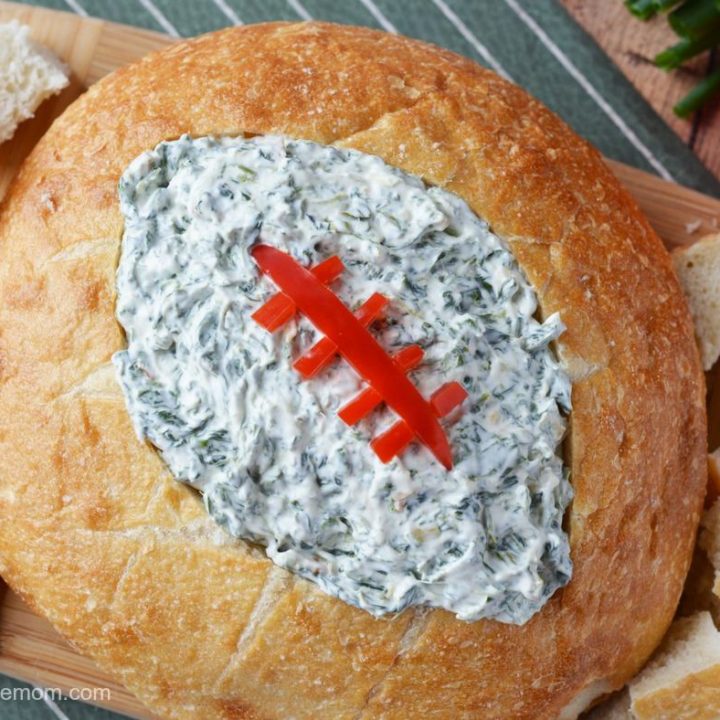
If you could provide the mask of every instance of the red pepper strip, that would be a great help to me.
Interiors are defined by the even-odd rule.
[[[337,345],[327,337],[323,337],[294,362],[293,366],[301,375],[305,379],[311,379],[332,362],[338,351]],[[380,315],[389,302],[387,298],[376,292],[362,304],[354,314],[363,327],[369,327]]]
[[[468,396],[467,392],[460,383],[454,381],[445,384],[433,393],[430,399],[430,403],[438,417],[445,417],[454,409],[462,403]]]
[[[278,293],[273,296],[251,316],[256,322],[267,330],[273,332],[290,320],[294,315],[296,311],[295,305],[288,296]]]
[[[371,387],[367,387],[337,412],[339,416],[348,426],[353,426],[369,414],[382,403],[382,397]],[[417,345],[411,345],[394,354],[393,359],[404,372],[408,372],[418,366],[424,357],[424,351]]]
[[[359,375],[381,395],[388,406],[412,427],[413,435],[418,437],[446,469],[452,469],[452,453],[443,429],[429,404],[393,360],[333,292],[326,288],[306,269],[285,253],[270,246],[260,244],[252,250],[252,255],[262,271],[268,274],[284,293],[290,296],[300,310],[319,331],[331,339],[338,347],[340,353]]]
[[[278,293],[273,296],[251,316],[256,322],[269,331],[273,332],[290,320],[296,312],[295,303],[285,293]],[[344,266],[341,260],[336,256],[332,256],[310,270],[315,277],[325,286],[335,280],[344,271]]]
[[[382,462],[386,463],[405,450],[414,437],[414,432],[403,419],[395,423],[386,431],[378,436],[371,442],[371,446]],[[453,381],[445,384],[435,391],[431,397],[430,403],[438,417],[443,417],[450,413],[453,409],[462,403],[467,396],[465,389],[458,383]]]
[[[403,451],[412,441],[415,437],[415,433],[404,420],[400,420],[395,423],[386,431],[382,433],[372,440],[370,444],[372,448],[380,460],[386,464]]]

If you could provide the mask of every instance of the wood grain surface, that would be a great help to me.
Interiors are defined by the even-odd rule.
[[[88,86],[109,72],[171,42],[168,37],[139,29],[13,3],[0,2],[0,23],[16,17],[30,26],[35,39],[51,48],[71,66],[73,74],[71,86],[60,95],[44,104],[34,119],[24,124],[12,141],[0,146],[0,199],[3,196],[19,164],[56,117]],[[0,672],[35,684],[60,688],[67,692],[73,688],[110,688],[110,701],[97,703],[137,718],[150,718],[136,699],[97,669],[93,662],[76,654],[44,619],[37,617],[19,598],[6,588],[0,588]],[[610,167],[635,196],[669,248],[690,243],[706,232],[716,229],[720,220],[720,201],[664,181],[654,176],[618,163],[610,162]]]
[[[720,99],[713,102],[689,120],[679,119],[671,109],[696,83],[710,71],[711,65],[709,54],[705,53],[672,73],[667,73],[653,65],[653,59],[657,53],[678,42],[678,38],[668,24],[666,16],[659,16],[645,23],[632,17],[621,0],[605,0],[593,2],[586,0],[560,0],[571,15],[597,42],[643,96],[673,129],[695,152],[702,161],[720,179]]]
[[[0,673],[43,687],[60,688],[67,694],[74,688],[93,691],[97,690],[93,696],[93,703],[140,720],[149,720],[153,717],[136,698],[124,688],[98,670],[93,662],[75,652],[60,636],[46,620],[34,614],[24,602],[3,584],[0,588]]]

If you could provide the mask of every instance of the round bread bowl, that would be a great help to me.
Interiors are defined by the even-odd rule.
[[[691,557],[706,481],[706,423],[703,380],[690,317],[666,251],[637,207],[590,146],[524,91],[465,59],[436,47],[370,30],[317,23],[275,24],[226,30],[177,45],[101,80],[63,114],[25,162],[0,214],[0,513],[0,570],[6,581],[75,646],[113,674],[162,718],[240,719],[573,718],[596,698],[620,686],[637,671],[660,641],[674,613]],[[259,550],[229,537],[208,517],[196,492],[174,481],[155,451],[135,437],[110,358],[125,342],[114,316],[115,274],[122,230],[117,181],[130,160],[159,143],[183,135],[278,134],[359,149],[460,195],[510,246],[537,292],[544,316],[559,310],[567,329],[558,343],[558,354],[573,382],[573,409],[566,451],[575,498],[566,518],[574,566],[573,578],[525,626],[459,621],[446,611],[418,609],[378,620],[272,565]]]

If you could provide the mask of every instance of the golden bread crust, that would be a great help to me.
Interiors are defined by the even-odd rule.
[[[619,687],[642,665],[669,626],[689,564],[706,481],[704,386],[691,321],[668,255],[640,212],[593,150],[528,94],[467,60],[433,46],[369,30],[315,23],[262,25],[226,30],[172,47],[95,84],[54,124],[23,166],[2,211],[0,230],[0,447],[5,464],[0,487],[0,571],[75,646],[113,673],[156,712],[167,718],[258,719],[555,718],[584,691]],[[278,133],[361,149],[459,194],[508,241],[539,295],[544,314],[559,311],[568,328],[558,347],[573,382],[572,432],[568,446],[575,500],[568,517],[575,571],[571,583],[523,628],[487,621],[467,624],[442,611],[410,611],[379,621],[273,566],[262,554],[225,536],[208,517],[194,491],[173,481],[155,452],[135,438],[109,360],[124,340],[114,318],[114,276],[122,227],[117,195],[118,177],[134,156],[181,134]]]

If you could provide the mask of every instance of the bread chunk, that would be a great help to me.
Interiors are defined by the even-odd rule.
[[[35,111],[44,100],[60,91],[68,85],[68,69],[49,51],[33,42],[29,36],[29,29],[15,21],[0,25],[0,143],[10,139],[21,122],[32,117]]]
[[[715,234],[703,238],[699,241],[685,248],[673,252],[674,265],[690,305],[704,369],[710,370],[720,355],[720,234]]]

